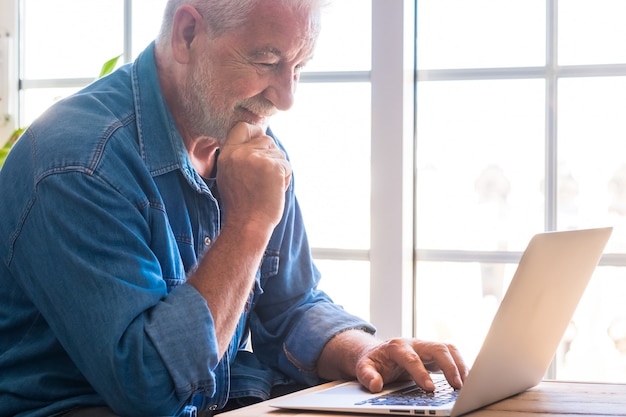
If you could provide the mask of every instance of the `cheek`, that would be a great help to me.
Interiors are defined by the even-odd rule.
[[[229,91],[233,98],[238,100],[250,98],[259,95],[267,88],[269,84],[267,76],[260,75],[255,72],[254,73],[248,72],[238,74],[233,73],[228,83],[224,84]]]

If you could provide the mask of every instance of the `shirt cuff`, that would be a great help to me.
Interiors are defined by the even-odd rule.
[[[187,398],[192,394],[200,393],[210,397],[215,393],[215,377],[213,370],[219,363],[217,341],[212,317],[204,298],[191,285],[181,285],[173,290],[163,301],[153,309],[150,315],[150,324],[146,326],[146,332],[156,347],[174,383],[178,398]]]
[[[318,384],[322,380],[317,376],[316,363],[323,349],[329,340],[339,333],[352,329],[360,329],[373,335],[376,330],[374,326],[367,322],[346,312],[341,306],[330,303],[319,303],[308,310],[296,327],[292,330],[283,343],[281,356],[279,362],[281,370],[296,380],[311,385]]]

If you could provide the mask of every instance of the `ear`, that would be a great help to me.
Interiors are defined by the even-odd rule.
[[[176,61],[182,64],[187,64],[190,60],[191,45],[196,37],[202,30],[203,24],[203,20],[201,16],[195,8],[189,5],[184,5],[176,10],[173,22],[171,44],[174,57]]]

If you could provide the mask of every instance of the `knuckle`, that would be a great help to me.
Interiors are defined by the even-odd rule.
[[[406,339],[400,338],[393,338],[385,342],[385,343],[390,351],[394,353],[399,353],[405,351],[409,348],[410,348],[410,345]],[[412,348],[409,350],[414,351]]]
[[[451,353],[450,346],[452,345],[442,343],[440,344],[436,344],[434,347],[433,352],[433,356],[438,357],[445,356],[449,356]]]
[[[389,346],[396,347],[402,346],[405,343],[403,339],[399,338],[393,338],[391,339],[390,339],[386,342]]]
[[[456,346],[452,344],[446,344],[447,349],[450,354],[453,355],[459,355],[460,353],[460,352]]]

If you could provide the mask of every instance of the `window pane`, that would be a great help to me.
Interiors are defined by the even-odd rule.
[[[545,64],[545,29],[546,7],[545,0],[477,0],[473,1],[461,0],[417,0],[417,60],[419,69],[512,67],[523,66],[540,66]]]
[[[123,0],[55,0],[24,0],[23,29],[23,41],[22,46],[24,67],[22,77],[26,79],[37,79],[97,77],[104,62],[123,53]]]
[[[133,49],[132,53],[133,59],[151,42],[156,38],[162,21],[163,14],[167,0],[132,0],[132,41]]]
[[[322,16],[322,30],[317,43],[314,59],[305,67],[305,71],[366,71],[371,69],[371,1],[359,0],[340,0],[331,2]]]
[[[70,95],[79,90],[79,88],[43,88],[41,89],[32,89],[24,90],[22,94],[23,101],[28,104],[24,109],[23,116],[21,120],[21,126],[28,126],[48,108],[53,104],[59,100]]]
[[[473,362],[480,348],[504,293],[507,289],[518,265],[511,264],[448,263],[420,262],[418,266],[416,297],[416,333],[418,338],[456,343],[469,365]],[[626,378],[626,313],[623,307],[623,301],[626,297],[626,272],[624,268],[610,267],[599,267],[594,274],[563,338],[557,354],[557,378],[564,380],[605,381],[625,382]],[[441,309],[441,301],[445,299],[447,308]]]
[[[492,250],[523,250],[532,234],[543,230],[543,196],[541,187],[544,163],[544,80],[494,80],[487,81],[423,82],[418,86],[417,123],[417,177],[416,208],[417,244],[419,248],[440,249]]]
[[[613,225],[615,229],[607,247],[609,252],[623,253],[626,249],[626,129],[623,119],[626,114],[626,77],[599,77],[562,79],[559,83],[559,157],[561,171],[559,177],[563,180],[558,201],[559,228],[575,228],[608,225]]]
[[[370,275],[369,262],[359,261],[343,261],[317,260],[316,264],[322,275],[319,288],[323,290],[338,304],[343,306],[345,310],[366,320],[369,320],[370,314],[369,304],[370,296]]]
[[[278,114],[272,121],[271,125],[274,132],[285,145],[292,161],[298,199],[301,205],[311,245],[315,247],[350,249],[369,249],[370,224],[370,83],[300,84],[294,108],[287,112]]]
[[[600,267],[597,268],[575,313],[558,355],[557,370],[557,378],[566,380],[609,381],[626,382],[626,311],[623,306],[626,298],[626,269],[616,267]]]
[[[624,41],[626,37],[626,2],[622,0],[568,0],[558,2],[558,28],[559,32],[558,61],[560,65],[626,63],[626,45]]]

